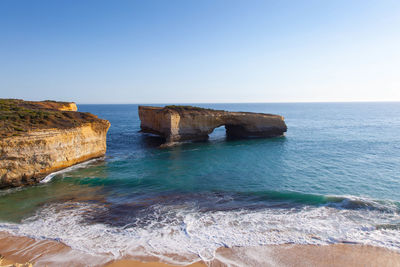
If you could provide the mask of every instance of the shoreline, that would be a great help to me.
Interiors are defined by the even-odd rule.
[[[131,266],[148,267],[188,266],[193,267],[209,266],[213,267],[224,266],[231,264],[253,266],[372,266],[400,266],[400,253],[389,249],[358,244],[348,244],[342,243],[326,245],[313,245],[289,244],[248,247],[218,248],[213,260],[209,262],[198,261],[189,265],[175,265],[159,262],[157,257],[146,256],[130,257],[126,256],[115,260],[110,260],[110,255],[93,255],[75,250],[60,242],[53,240],[35,240],[31,238],[22,236],[15,236],[7,232],[0,231],[0,255],[4,257],[1,266],[19,263],[28,267],[30,262],[34,266],[88,266],[125,267]]]

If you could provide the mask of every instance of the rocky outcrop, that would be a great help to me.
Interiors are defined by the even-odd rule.
[[[171,106],[161,107],[139,106],[139,115],[141,122],[141,131],[156,134],[165,138],[167,143],[171,143],[188,140],[195,141],[208,139],[208,135],[216,128],[225,125],[227,136],[235,138],[264,137],[274,137],[283,135],[287,131],[287,127],[282,116],[262,113],[240,112],[230,112],[219,110],[206,109],[188,106]]]
[[[21,121],[15,121],[15,117],[8,115],[7,109],[0,110],[1,121],[5,127],[7,134],[0,135],[0,188],[34,184],[38,182],[50,173],[90,159],[103,156],[106,151],[106,136],[110,123],[91,114],[65,110],[77,110],[76,105],[72,103],[65,103],[51,102],[51,106],[47,105],[50,101],[35,102],[35,106],[28,106],[32,103],[24,103],[23,109],[19,109],[21,103],[17,106],[10,104],[11,109],[17,114]],[[15,123],[24,124],[30,126],[14,130],[10,135],[9,131],[16,127]],[[39,121],[35,121],[40,114],[44,116]]]

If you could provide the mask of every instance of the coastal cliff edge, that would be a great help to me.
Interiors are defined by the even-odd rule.
[[[103,120],[92,114],[88,113],[77,112],[76,103],[48,101],[35,102],[12,99],[0,99],[0,188],[30,185],[37,183],[50,173],[90,159],[103,156],[106,151],[106,135],[110,125],[107,120]]]

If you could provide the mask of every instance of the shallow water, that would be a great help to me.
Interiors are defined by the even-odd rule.
[[[275,113],[285,116],[289,131],[283,138],[226,141],[224,127],[216,128],[207,142],[191,143],[165,149],[157,148],[162,143],[159,138],[139,133],[140,125],[136,105],[79,105],[79,110],[93,113],[110,121],[112,125],[108,134],[108,150],[105,158],[80,165],[55,175],[49,182],[30,187],[0,191],[0,230],[41,239],[59,240],[76,249],[95,254],[106,254],[116,258],[126,255],[163,255],[163,260],[173,263],[189,263],[199,256],[205,260],[213,258],[215,249],[222,246],[250,246],[287,243],[316,244],[351,242],[375,245],[400,250],[400,103],[301,103],[295,104],[205,104],[200,106],[225,110]],[[185,260],[164,256],[173,253],[186,255]]]

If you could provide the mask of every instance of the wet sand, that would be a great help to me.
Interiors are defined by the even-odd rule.
[[[105,267],[152,267],[170,267],[175,265],[164,264],[166,263],[154,262],[142,262],[131,260],[118,260],[106,265]],[[207,266],[206,264],[201,262],[197,262],[186,266],[191,267],[203,267]]]
[[[217,250],[215,260],[209,265],[213,267],[218,266],[227,266],[221,262],[228,263],[233,263],[240,266],[293,266],[300,267],[319,266],[323,267],[332,266],[351,266],[355,267],[362,266],[400,266],[400,253],[383,248],[362,245],[350,244],[334,244],[330,245],[277,245],[258,247],[251,247],[221,248]]]
[[[400,253],[383,248],[352,244],[317,245],[276,245],[257,247],[247,247],[221,248],[216,251],[215,260],[205,263],[200,261],[190,265],[192,267],[208,266],[215,267],[230,265],[235,266],[324,266],[400,266]],[[157,258],[153,257],[142,257],[137,260],[123,259],[110,262],[108,255],[96,256],[73,250],[61,242],[45,240],[36,240],[26,237],[21,237],[13,236],[5,232],[0,232],[0,254],[6,258],[1,265],[5,265],[6,262],[23,263],[30,262],[37,266],[91,266],[124,267],[132,266],[141,267],[163,267],[174,266],[168,264],[157,262]]]

